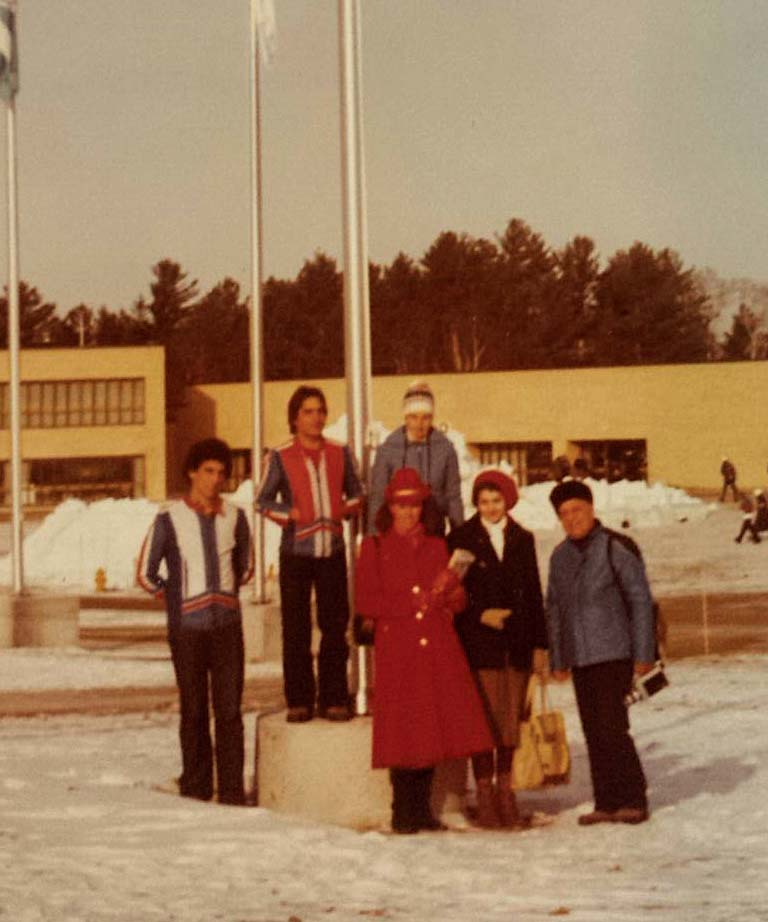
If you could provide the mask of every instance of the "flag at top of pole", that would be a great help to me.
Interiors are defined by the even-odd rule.
[[[0,98],[10,101],[18,91],[18,69],[16,31],[16,0],[0,0]]]
[[[251,0],[251,10],[252,22],[255,26],[258,42],[260,58],[265,64],[269,64],[276,49],[276,21],[274,0]]]

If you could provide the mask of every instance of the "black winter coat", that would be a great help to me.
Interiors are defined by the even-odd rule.
[[[531,670],[533,647],[546,649],[548,645],[539,574],[533,535],[508,517],[505,533],[503,559],[499,560],[478,513],[448,536],[449,549],[463,548],[472,552],[476,558],[466,575],[464,585],[469,601],[467,608],[456,617],[455,624],[472,669],[499,668],[509,665],[522,670]],[[482,624],[480,618],[486,608],[511,609],[512,613],[504,622],[504,628],[500,631]]]

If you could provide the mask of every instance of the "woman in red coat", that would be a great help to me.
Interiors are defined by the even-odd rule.
[[[449,556],[444,540],[426,535],[422,522],[423,505],[431,490],[414,469],[404,467],[396,472],[387,488],[384,505],[376,518],[380,537],[368,537],[363,542],[356,572],[356,612],[375,621],[375,684],[373,724],[373,768],[390,767],[393,790],[392,830],[408,833],[443,827],[432,815],[429,804],[433,771],[436,763],[490,749],[493,744],[481,703],[453,624],[453,614],[465,606],[465,595],[458,576],[448,568]]]

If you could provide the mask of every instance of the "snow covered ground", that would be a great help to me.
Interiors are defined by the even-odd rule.
[[[583,922],[636,922],[659,919],[681,922],[764,922],[768,900],[768,761],[766,757],[767,657],[736,656],[726,659],[687,660],[673,664],[670,687],[653,700],[633,706],[633,729],[649,780],[653,817],[645,825],[578,827],[577,816],[591,805],[583,743],[569,686],[556,688],[557,703],[566,713],[574,758],[573,782],[567,787],[521,795],[527,807],[551,816],[552,824],[518,833],[474,831],[399,837],[318,825],[256,809],[233,808],[187,801],[152,791],[152,784],[169,778],[178,767],[176,717],[169,715],[0,720],[0,918],[21,922],[213,922],[352,922],[374,917],[399,922],[492,920],[526,922],[559,916]],[[251,742],[254,717],[248,716],[247,731]]]
[[[20,922],[320,922],[351,922],[375,917],[398,922],[528,921],[559,917],[588,922],[671,920],[675,922],[763,922],[768,916],[768,770],[766,724],[768,655],[747,654],[674,661],[670,667],[671,688],[632,709],[633,731],[648,775],[653,816],[645,825],[578,827],[577,816],[592,806],[584,747],[570,685],[553,688],[554,703],[565,711],[574,759],[572,784],[548,792],[523,794],[524,805],[552,822],[519,833],[470,831],[402,837],[324,826],[258,809],[242,809],[185,801],[152,789],[179,772],[177,716],[166,713],[101,717],[0,718],[0,918]],[[662,485],[598,484],[594,486],[600,516],[612,527],[625,526],[642,548],[657,596],[768,591],[768,544],[734,544],[741,517],[736,507],[703,503]],[[25,564],[33,584],[92,589],[95,566],[105,565],[111,587],[131,586],[134,556],[156,508],[148,502],[108,501],[89,505],[70,500],[27,536]],[[149,644],[138,649],[0,650],[0,692],[169,685],[174,678],[166,647]],[[514,514],[535,532],[544,581],[550,552],[562,536],[547,501],[547,484],[526,489]],[[158,612],[82,612],[90,624],[163,623]],[[253,767],[254,714],[245,715],[249,772]],[[275,677],[277,665],[248,665],[249,676]],[[457,435],[466,488],[473,471]],[[249,484],[235,498],[249,504]]]

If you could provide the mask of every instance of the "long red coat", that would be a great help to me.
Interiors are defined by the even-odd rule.
[[[375,620],[375,674],[372,767],[418,768],[492,749],[494,745],[477,691],[464,654],[452,623],[454,610],[460,610],[466,602],[461,588],[441,605],[424,607],[422,590],[429,590],[449,561],[444,540],[418,534],[401,537],[391,529],[379,539],[368,537],[363,542],[356,570],[356,612]]]

